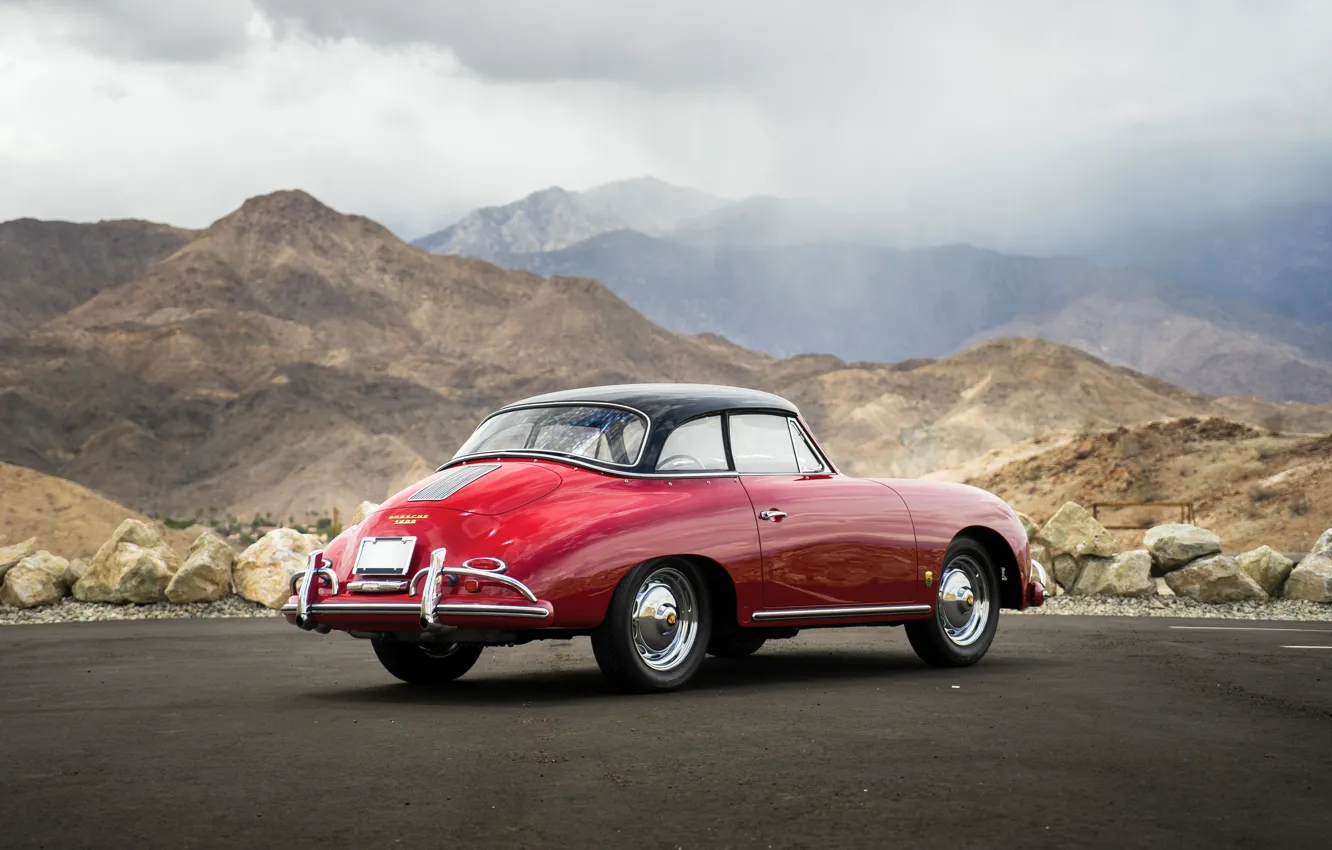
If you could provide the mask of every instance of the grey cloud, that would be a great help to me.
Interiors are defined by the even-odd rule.
[[[603,80],[656,90],[729,82],[750,72],[769,44],[763,33],[790,2],[751,3],[713,3],[684,0],[667,4],[586,0],[576,3],[488,0],[482,3],[396,0],[256,0],[281,31],[333,38],[353,38],[387,46],[425,43],[447,48],[477,74],[500,81]]]
[[[243,51],[248,41],[247,27],[257,10],[249,0],[0,0],[0,6],[16,7],[44,17],[49,27],[99,53],[131,59],[197,62],[211,61]]]

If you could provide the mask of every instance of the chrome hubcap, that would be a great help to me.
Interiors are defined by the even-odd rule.
[[[987,578],[980,564],[970,557],[963,555],[952,559],[944,569],[940,582],[936,614],[941,626],[951,642],[959,646],[967,646],[977,641],[984,631],[990,616],[990,596]]]
[[[688,579],[677,570],[669,567],[657,570],[647,577],[636,593],[634,606],[631,612],[631,630],[636,650],[645,664],[652,669],[663,671],[670,670],[679,665],[689,654],[695,642],[698,630],[697,611],[693,589]]]

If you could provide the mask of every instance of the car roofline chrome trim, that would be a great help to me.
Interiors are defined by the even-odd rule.
[[[756,621],[793,620],[835,618],[852,618],[891,615],[914,614],[925,614],[931,612],[931,606],[927,604],[900,604],[894,605],[839,607],[796,609],[775,609],[755,611],[751,618]]]
[[[511,605],[484,603],[441,603],[434,608],[436,616],[470,616],[509,617],[544,620],[553,617],[553,612],[543,607],[527,605]],[[419,617],[421,607],[416,603],[346,603],[327,602],[311,604],[309,612],[316,615],[325,614],[382,616],[389,615],[407,615],[412,617],[414,624]],[[288,603],[279,610],[283,614],[294,614],[298,610],[295,605]]]
[[[517,404],[501,408],[483,418],[473,431],[473,434],[491,419],[503,414],[517,411],[555,407],[599,407],[616,409],[632,413],[642,418],[645,423],[645,431],[638,451],[633,461],[627,464],[621,464],[605,461],[601,463],[614,468],[632,469],[642,462],[654,425],[651,417],[639,409],[626,405],[608,402],[574,401],[561,401],[559,402]],[[558,453],[551,452],[546,454],[561,457],[569,456]]]
[[[741,475],[733,470],[701,471],[690,471],[670,473],[656,472],[636,472],[620,467],[609,467],[572,456],[554,453],[527,450],[513,451],[487,452],[455,457],[439,466],[435,471],[440,472],[456,464],[480,459],[497,458],[513,458],[539,460],[550,460],[610,475],[628,478],[663,480],[701,478],[733,478]]]

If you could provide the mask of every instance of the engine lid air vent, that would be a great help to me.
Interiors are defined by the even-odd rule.
[[[440,501],[446,499],[482,477],[500,468],[500,464],[469,464],[449,470],[423,488],[414,493],[407,499],[411,502]]]

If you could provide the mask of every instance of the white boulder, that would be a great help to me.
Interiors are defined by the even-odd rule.
[[[172,577],[165,590],[167,600],[176,604],[216,601],[231,591],[234,553],[228,543],[212,530],[201,533],[191,547],[182,566]]]
[[[1036,540],[1053,552],[1064,553],[1078,557],[1085,556],[1108,557],[1113,556],[1117,547],[1113,535],[1107,530],[1083,507],[1073,502],[1067,502],[1059,510],[1039,531]]]
[[[181,560],[155,529],[136,519],[126,519],[93,557],[85,573],[73,588],[73,596],[81,601],[120,603],[150,603],[162,600],[171,577],[181,566]]]
[[[1312,554],[1307,556],[1291,571],[1285,585],[1284,592],[1285,598],[1332,604],[1332,555],[1324,554]]]
[[[1083,559],[1082,568],[1071,593],[1079,595],[1100,595],[1142,597],[1155,595],[1157,591],[1156,585],[1151,576],[1152,559],[1147,550],[1134,550],[1121,553],[1112,558],[1088,557]]]
[[[1150,551],[1153,561],[1165,573],[1182,567],[1190,562],[1223,551],[1220,537],[1211,531],[1188,524],[1172,523],[1154,527],[1146,532],[1143,543],[1146,549]]]
[[[8,570],[3,584],[0,588],[0,603],[19,608],[30,608],[56,604],[67,594],[69,589],[64,577],[69,564],[66,560],[43,550],[28,556]]]
[[[1213,555],[1192,561],[1185,566],[1167,573],[1166,582],[1176,595],[1207,603],[1250,601],[1265,601],[1269,596],[1258,583],[1240,568],[1235,558],[1225,555]]]
[[[1081,570],[1080,560],[1069,554],[1058,554],[1053,557],[1048,567],[1052,579],[1061,587],[1066,590],[1071,590],[1075,586]]]
[[[353,513],[352,524],[357,525],[367,518],[370,514],[378,510],[381,505],[367,500],[359,503]]]
[[[1236,560],[1242,570],[1257,582],[1272,597],[1279,596],[1295,563],[1266,544],[1255,549],[1236,556]]]
[[[1024,513],[1015,511],[1016,514],[1024,529],[1028,543],[1035,542],[1040,530],[1040,526],[1035,522],[1033,518]]]
[[[75,558],[70,561],[64,576],[66,582],[71,589],[86,573],[89,567],[88,562],[81,558]]]
[[[30,538],[24,541],[0,548],[0,581],[4,580],[6,573],[25,558],[36,552],[36,538]]]
[[[1318,539],[1315,543],[1310,553],[1316,555],[1325,555],[1332,556],[1332,529],[1327,529]]]
[[[318,537],[308,534],[302,534],[290,528],[280,528],[272,531],[249,547],[237,558],[232,573],[235,590],[241,597],[275,609],[280,607],[291,597],[290,584],[292,576],[305,569],[307,557],[322,545]]]

